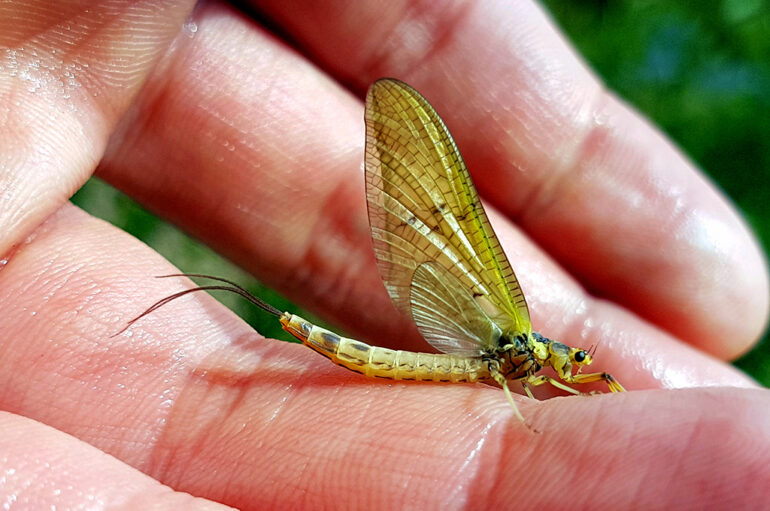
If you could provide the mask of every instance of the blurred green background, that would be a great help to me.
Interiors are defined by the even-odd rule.
[[[642,111],[666,132],[735,202],[761,240],[766,253],[770,247],[770,90],[770,9],[764,0],[681,1],[565,1],[547,0],[543,3],[577,48],[610,88]],[[72,200],[81,207],[138,237],[161,253],[183,271],[214,274],[240,281],[251,291],[282,309],[298,310],[285,300],[206,248],[143,210],[128,198],[97,180],[91,180]],[[275,320],[236,297],[220,294],[219,298],[266,336],[288,339]],[[770,386],[770,340],[766,333],[759,346],[735,363],[766,386]]]

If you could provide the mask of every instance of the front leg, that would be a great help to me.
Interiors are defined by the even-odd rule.
[[[602,372],[603,373],[596,373],[571,375],[567,378],[564,378],[564,380],[574,384],[589,383],[604,380],[611,392],[625,392],[625,389],[611,374]]]
[[[589,383],[599,381],[605,381],[611,392],[625,392],[624,387],[608,373],[600,373],[582,374],[574,375],[567,373],[562,376],[563,380],[568,383],[577,384]],[[555,379],[545,375],[539,376],[531,376],[526,379],[526,384],[537,386],[545,383],[549,383],[555,387],[576,395],[587,395],[566,385]]]

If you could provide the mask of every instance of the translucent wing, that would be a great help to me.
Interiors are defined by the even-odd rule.
[[[434,290],[436,294],[455,292],[459,288],[467,290],[482,312],[504,331],[530,333],[531,327],[527,306],[516,277],[491,227],[465,165],[453,140],[442,120],[422,96],[404,83],[391,79],[382,79],[374,83],[369,90],[366,102],[366,178],[369,218],[379,270],[392,300],[398,308],[414,318],[410,293],[413,278],[420,264],[429,262],[443,269],[434,273],[439,281],[443,275],[450,275],[457,281]],[[453,352],[466,352],[467,341],[458,340],[454,343],[428,338],[426,323],[418,323],[421,333],[439,350]],[[439,320],[446,311],[439,309],[434,312]],[[421,310],[418,314],[431,314]],[[448,303],[452,297],[444,297]]]
[[[411,288],[411,308],[412,316],[421,333],[430,344],[441,351],[470,356],[480,356],[485,347],[497,346],[502,333],[500,329],[481,308],[469,290],[462,285],[457,278],[435,262],[428,262],[420,264],[413,274]]]

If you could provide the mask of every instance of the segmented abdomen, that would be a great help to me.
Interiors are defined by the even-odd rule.
[[[370,377],[379,377],[400,380],[412,380],[446,382],[474,382],[489,378],[489,371],[481,358],[444,354],[419,353],[372,346],[356,340],[342,337],[330,331],[314,325],[300,317],[286,312],[280,318],[283,329],[312,349],[325,356],[337,364]]]

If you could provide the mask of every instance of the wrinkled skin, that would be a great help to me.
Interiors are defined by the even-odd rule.
[[[764,327],[768,302],[767,272],[756,243],[729,203],[658,131],[597,83],[538,7],[526,1],[491,2],[394,4],[384,13],[377,2],[265,2],[255,7],[303,51],[301,55],[259,23],[228,6],[187,2],[7,2],[0,4],[0,41],[4,49],[0,71],[0,258],[0,371],[2,500],[35,508],[95,505],[164,509],[297,507],[390,509],[523,508],[618,508],[759,507],[770,484],[770,393],[724,362],[750,348]],[[394,312],[377,275],[369,240],[363,189],[363,93],[373,78],[395,75],[422,91],[446,120],[466,159],[495,227],[527,295],[536,330],[571,345],[601,344],[591,369],[611,371],[630,393],[518,402],[534,433],[518,423],[500,389],[483,385],[444,385],[370,381],[334,366],[304,347],[262,338],[207,295],[186,297],[152,314],[120,336],[109,337],[150,304],[190,283],[150,278],[175,269],[142,243],[70,205],[66,200],[94,172],[253,272],[257,277],[357,336],[390,347],[424,349],[408,321]]]

